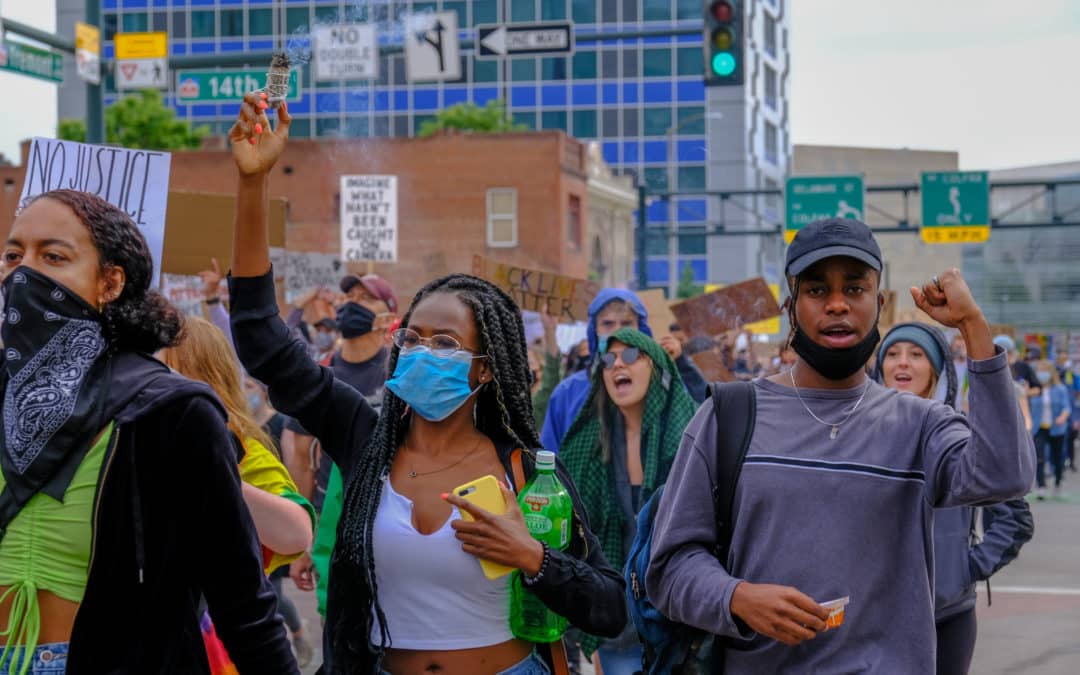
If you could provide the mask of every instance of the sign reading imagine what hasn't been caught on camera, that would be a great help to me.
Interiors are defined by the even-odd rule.
[[[167,152],[101,146],[44,138],[34,138],[31,144],[20,202],[24,204],[27,199],[55,189],[71,189],[95,194],[127,213],[145,236],[154,264],[154,280],[155,286],[160,272],[163,248],[171,157]]]
[[[345,262],[369,262],[392,263],[397,261],[397,224],[398,218],[397,177],[392,175],[342,175],[340,190],[341,258]]]

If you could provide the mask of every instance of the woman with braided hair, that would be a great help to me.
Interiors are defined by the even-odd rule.
[[[331,673],[502,673],[528,675],[550,672],[549,651],[514,638],[510,630],[510,577],[489,580],[483,574],[477,557],[522,570],[527,586],[549,607],[586,633],[616,636],[627,622],[622,578],[606,561],[568,474],[560,465],[559,476],[573,497],[575,508],[570,546],[564,551],[550,550],[530,536],[511,490],[503,484],[508,511],[499,517],[448,494],[457,486],[489,474],[515,485],[512,457],[520,448],[526,479],[534,473],[534,451],[539,445],[530,398],[530,382],[522,319],[511,298],[486,281],[466,275],[449,275],[421,288],[394,335],[385,400],[378,416],[355,390],[335,380],[331,371],[313,364],[278,316],[270,265],[266,215],[268,174],[285,146],[290,121],[285,105],[278,109],[278,127],[271,132],[261,97],[248,95],[230,137],[239,178],[231,290],[233,335],[241,360],[251,375],[267,384],[275,407],[298,421],[315,436],[342,472],[345,494],[336,548],[331,561],[327,606],[328,660],[324,669]],[[468,523],[459,517],[466,510],[476,521]]]

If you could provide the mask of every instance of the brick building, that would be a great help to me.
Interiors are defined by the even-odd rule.
[[[427,280],[452,271],[470,272],[474,252],[509,263],[586,278],[590,267],[589,211],[587,181],[588,155],[586,146],[558,131],[490,135],[446,134],[424,139],[386,138],[291,141],[270,179],[270,195],[289,200],[287,248],[297,251],[339,252],[339,176],[346,174],[389,174],[398,176],[399,262],[375,266],[375,271],[391,281],[404,301]],[[235,187],[235,169],[227,147],[173,153],[169,189],[229,194]],[[0,168],[0,233],[8,230],[23,183],[23,167]]]

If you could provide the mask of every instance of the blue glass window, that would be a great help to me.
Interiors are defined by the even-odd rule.
[[[574,84],[572,87],[572,98],[574,105],[596,105],[598,101],[597,94],[597,89],[595,85],[591,84]]]
[[[623,83],[622,88],[623,92],[622,101],[625,103],[637,103],[639,99],[639,93],[637,83],[627,82],[629,83]]]
[[[619,160],[619,144],[616,142],[604,142],[602,145],[602,153],[604,161],[609,164],[616,164]]]
[[[511,80],[516,82],[536,80],[536,59],[533,57],[523,57],[511,59]]]
[[[704,83],[700,80],[690,80],[676,82],[677,97],[680,102],[704,102]]]
[[[665,135],[672,126],[672,112],[670,108],[645,108],[643,111],[643,134],[646,136],[660,136]]]
[[[541,101],[543,106],[566,106],[568,101],[566,86],[556,85],[545,85],[541,87]]]
[[[572,132],[575,137],[582,139],[592,139],[597,137],[597,115],[595,110],[576,110],[572,112],[573,127]]]
[[[543,129],[560,129],[564,131],[568,131],[567,120],[568,120],[566,110],[560,111],[543,111],[541,116]]]
[[[682,135],[703,135],[706,133],[705,124],[705,110],[703,106],[679,106],[677,114],[677,118],[679,125],[679,133]]]
[[[665,141],[648,141],[644,143],[644,161],[648,163],[667,162],[667,149]]]
[[[650,283],[667,283],[669,278],[669,266],[667,260],[648,260],[646,268],[647,276]]]
[[[536,87],[532,86],[515,86],[511,88],[511,105],[515,107],[535,107],[537,104]]]
[[[273,35],[273,9],[251,9],[249,12],[249,20],[248,31],[249,35]]]
[[[617,84],[609,83],[602,84],[602,100],[605,105],[614,105],[619,103],[619,94],[618,90],[619,88]]]
[[[555,57],[551,58],[542,58],[541,65],[542,79],[546,81],[559,81],[566,80],[567,76],[567,61],[565,57]]]
[[[671,102],[672,100],[671,83],[666,81],[660,82],[646,82],[642,85],[643,97],[644,102],[648,103]]]
[[[597,78],[597,53],[594,51],[579,51],[572,56],[572,66],[573,76],[574,80],[591,79]]]
[[[676,50],[677,58],[677,74],[681,76],[692,76],[703,75],[704,71],[704,56],[702,47],[681,47]]]
[[[669,77],[672,75],[671,58],[671,49],[667,48],[661,48],[657,49],[643,49],[643,75],[647,77]]]
[[[495,82],[499,81],[499,62],[494,60],[488,60],[472,59],[473,69],[473,82]]]
[[[487,101],[499,99],[500,95],[498,88],[492,87],[475,87],[472,92],[472,101],[481,106],[487,105]]]
[[[540,0],[541,15],[540,18],[545,21],[564,20],[567,16],[567,0]]]
[[[438,109],[438,91],[433,89],[426,89],[424,90],[417,90],[413,92],[413,105],[415,110],[433,110]]]
[[[498,22],[498,9],[497,0],[472,0],[473,25],[496,23]]]
[[[572,18],[575,23],[590,24],[596,22],[596,0],[571,0],[572,4]]]
[[[510,0],[511,4],[510,11],[510,19],[514,22],[531,22],[535,21],[536,13],[535,0]]]
[[[220,13],[220,35],[226,37],[238,37],[243,35],[244,31],[244,15],[242,10],[238,9],[223,9]]]
[[[194,38],[207,37],[215,37],[215,19],[213,11],[198,10],[190,12],[191,20],[191,35]]]
[[[467,102],[468,100],[468,90],[462,87],[460,88],[454,87],[456,88],[446,88],[443,93],[444,103],[445,106],[450,106]]]
[[[697,190],[704,190],[706,186],[706,174],[704,166],[679,166],[678,171],[678,185],[679,189],[684,191]]]

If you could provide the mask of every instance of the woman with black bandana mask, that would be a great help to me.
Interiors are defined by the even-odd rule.
[[[1005,354],[994,346],[987,322],[958,270],[949,270],[910,292],[916,305],[942,325],[958,328],[967,346],[970,406],[968,417],[939,402],[889,390],[868,378],[864,368],[879,341],[882,255],[869,226],[848,218],[813,221],[797,234],[786,254],[792,346],[797,356],[792,371],[753,381],[755,415],[732,506],[731,543],[723,560],[711,554],[717,542],[712,490],[717,473],[717,436],[730,428],[741,429],[746,420],[717,420],[710,403],[702,408],[688,426],[655,519],[646,585],[651,601],[668,617],[723,637],[721,651],[728,674],[796,671],[926,673],[935,671],[932,534],[935,508],[998,502],[1025,494],[1034,475],[1034,454],[1016,402]],[[843,606],[842,624],[826,621]]]
[[[257,537],[241,493],[236,467],[237,455],[222,406],[209,388],[176,375],[149,355],[176,342],[182,327],[180,315],[151,287],[153,268],[145,240],[128,215],[94,195],[59,189],[34,198],[16,218],[3,252],[4,356],[0,373],[4,423],[0,427],[0,620],[3,624],[1,667],[23,673],[176,673],[209,672],[197,621],[200,595],[221,624],[221,637],[243,672],[297,673],[276,608],[274,592],[263,575]]]

